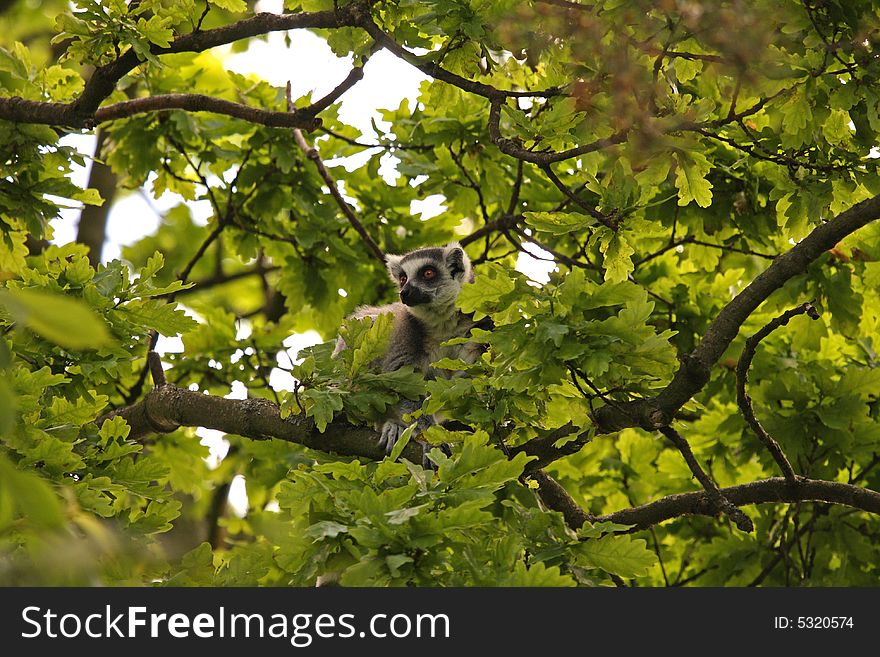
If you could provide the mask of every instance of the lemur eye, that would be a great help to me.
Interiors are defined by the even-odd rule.
[[[401,286],[406,284],[406,283],[408,279],[406,274],[401,274],[399,277],[399,282]]]
[[[436,270],[432,268],[426,268],[422,273],[422,277],[426,280],[432,280],[436,275]]]

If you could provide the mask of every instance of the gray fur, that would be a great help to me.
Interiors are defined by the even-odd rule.
[[[381,363],[381,371],[393,371],[405,366],[412,366],[428,378],[447,377],[454,373],[432,367],[431,363],[446,357],[473,363],[483,350],[475,343],[441,347],[442,343],[453,338],[467,336],[475,325],[473,319],[459,310],[455,302],[464,283],[474,281],[470,260],[458,243],[452,243],[444,247],[427,247],[402,255],[386,255],[386,262],[390,276],[399,287],[402,301],[379,307],[361,307],[351,316],[355,318],[373,317],[388,313],[394,314],[394,323],[388,349]],[[389,454],[408,425],[402,417],[422,407],[420,402],[402,400],[392,415],[382,426],[380,444]],[[419,433],[435,422],[433,417],[423,415],[418,420],[416,429]],[[344,341],[339,337],[334,355],[346,347]],[[425,276],[425,271],[430,268],[433,272],[433,276]]]

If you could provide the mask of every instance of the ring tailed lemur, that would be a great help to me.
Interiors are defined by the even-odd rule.
[[[386,263],[391,277],[399,287],[400,302],[378,307],[361,307],[353,314],[354,318],[373,317],[387,313],[394,313],[394,323],[387,351],[380,365],[382,371],[393,371],[409,365],[422,372],[426,377],[449,376],[447,372],[433,368],[430,364],[444,357],[462,360],[471,364],[478,358],[483,349],[475,343],[442,347],[442,343],[453,338],[467,336],[475,326],[483,327],[485,322],[478,323],[457,308],[456,301],[464,283],[473,282],[474,278],[469,258],[458,243],[452,243],[444,247],[426,247],[401,255],[386,255]],[[407,426],[402,417],[421,408],[421,402],[402,399],[391,417],[382,426],[380,444],[389,454]],[[420,432],[436,422],[432,416],[422,415],[417,421],[416,431]],[[339,337],[334,355],[346,347],[344,341]]]

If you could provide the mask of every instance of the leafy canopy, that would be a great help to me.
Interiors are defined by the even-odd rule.
[[[785,310],[812,299],[820,319],[795,318],[763,339],[748,373],[750,405],[798,474],[826,484],[880,489],[880,367],[880,226],[872,201],[880,191],[877,145],[880,128],[880,13],[872,1],[578,2],[490,0],[285,1],[285,17],[259,15],[244,0],[108,2],[6,2],[0,13],[0,509],[0,583],[12,584],[312,585],[322,575],[353,586],[436,585],[846,585],[877,583],[879,508],[812,494],[780,502],[772,493],[744,510],[756,527],[744,533],[715,502],[654,517],[649,503],[704,489],[682,452],[653,429],[670,424],[686,442],[703,471],[739,505],[735,487],[754,482],[770,492],[779,466],[743,417],[735,366],[747,338]],[[487,349],[477,362],[438,361],[457,376],[427,381],[410,369],[381,374],[372,365],[387,343],[391,318],[342,322],[357,305],[388,303],[395,292],[365,235],[388,254],[459,239],[476,264],[477,278],[459,297],[461,309],[496,326],[471,336]],[[308,28],[356,70],[331,96],[294,98],[259,77],[226,71],[221,44],[240,50],[284,28],[293,43]],[[153,233],[123,247],[121,258],[100,262],[102,238],[50,244],[63,209],[89,205],[104,218],[116,190],[176,199]],[[415,101],[385,108],[371,135],[338,119],[339,101],[379,47],[427,74]],[[408,458],[376,460],[369,444],[345,439],[345,427],[370,426],[401,398],[425,399],[421,413],[439,413],[456,424],[431,429],[433,470]],[[176,408],[173,424],[153,402],[146,355],[160,336],[182,340],[162,355],[168,384],[214,399],[237,393],[264,400],[308,441],[261,434],[244,421],[270,408],[231,401],[217,415]],[[695,365],[688,355],[726,329],[713,322],[769,265],[849,210],[865,218],[804,258],[736,321],[718,359]],[[196,427],[220,429],[230,447],[224,458],[210,457]],[[80,153],[62,137],[69,131],[100,132],[97,153]],[[225,508],[229,486],[242,475],[249,500],[243,515]],[[545,282],[515,271],[528,253],[554,268]],[[326,341],[298,355],[284,349],[287,337],[311,331]],[[439,193],[443,211],[423,222],[411,204]],[[694,382],[685,403],[661,407],[678,378]],[[642,402],[659,404],[657,425],[626,414]],[[94,173],[86,189],[73,183],[70,172],[91,159]],[[192,200],[211,206],[207,224],[194,216]],[[350,348],[331,357],[339,327]],[[290,57],[291,74],[312,63]],[[602,412],[626,418],[613,427]]]

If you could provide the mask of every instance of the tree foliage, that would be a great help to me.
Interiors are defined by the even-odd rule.
[[[597,2],[482,0],[287,0],[282,14],[262,13],[244,0],[66,2],[2,3],[0,62],[0,371],[0,582],[18,584],[312,585],[321,577],[349,585],[876,585],[880,526],[880,181],[877,146],[880,129],[880,12],[870,0]],[[487,350],[476,363],[440,360],[456,377],[427,381],[409,369],[382,374],[369,366],[388,340],[389,321],[343,320],[355,307],[393,299],[382,255],[459,239],[474,261],[478,279],[459,296],[462,311],[493,319],[494,330],[473,332]],[[352,67],[329,95],[294,98],[286,88],[226,70],[221,45],[241,50],[270,33],[287,30],[291,41],[311,29]],[[154,232],[101,263],[103,232],[64,245],[51,242],[61,209],[114,199],[117,188],[177,199]],[[338,118],[339,101],[365,74],[380,49],[425,73],[417,101],[384,109],[374,134],[364,135]],[[384,459],[372,424],[400,398],[425,399],[422,410],[451,420],[429,430],[431,469],[412,439]],[[210,460],[196,428],[220,430],[231,447],[224,458]],[[547,281],[533,281],[515,266],[524,253],[555,265]],[[316,330],[326,342],[295,355],[282,346],[289,335]],[[248,509],[242,516],[227,509],[227,494],[239,476],[247,483]],[[66,134],[99,132],[95,154],[76,152]],[[411,204],[442,194],[442,213],[423,221]],[[150,355],[160,336],[181,338],[182,350]],[[92,160],[92,186],[74,185],[70,172]],[[212,208],[206,224],[193,215],[193,200]],[[331,357],[340,329],[350,349]],[[292,374],[290,387],[277,385],[278,371]],[[290,76],[311,63],[289,59]]]

